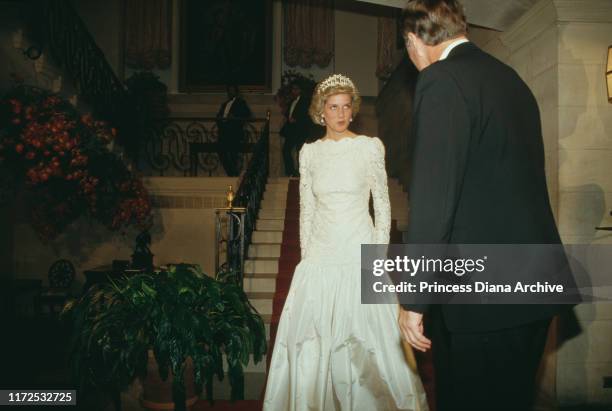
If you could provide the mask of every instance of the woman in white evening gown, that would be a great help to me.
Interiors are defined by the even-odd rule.
[[[312,410],[356,410],[373,411],[396,410],[427,410],[427,403],[421,380],[405,359],[398,324],[398,305],[360,304],[360,244],[388,244],[390,231],[390,207],[384,159],[384,146],[379,139],[352,133],[348,128],[353,116],[358,112],[360,100],[357,89],[349,78],[335,74],[317,85],[310,110],[311,117],[318,123],[326,126],[325,138],[303,146],[300,152],[300,240],[302,258],[296,269],[281,316],[269,370],[263,409],[267,411]],[[375,225],[369,213],[370,191],[373,197]]]

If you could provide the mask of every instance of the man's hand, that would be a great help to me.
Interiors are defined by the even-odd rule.
[[[400,308],[399,318],[398,320],[401,333],[405,340],[414,348],[420,351],[425,352],[431,348],[431,341],[424,336],[423,319],[423,314],[405,310],[404,308]]]

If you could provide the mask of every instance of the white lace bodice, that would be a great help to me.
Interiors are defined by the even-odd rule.
[[[338,140],[319,140],[313,143],[305,144],[300,152],[300,242],[303,259],[307,257],[326,256],[335,257],[353,254],[344,252],[350,249],[355,252],[360,244],[388,244],[391,224],[390,206],[384,158],[384,147],[380,139],[363,136]],[[373,198],[375,226],[369,214],[369,204],[370,192]]]

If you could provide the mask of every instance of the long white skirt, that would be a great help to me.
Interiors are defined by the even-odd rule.
[[[360,304],[360,264],[329,264],[307,258],[298,264],[281,316],[268,377],[263,410],[268,411],[279,410],[286,411],[311,410],[315,411],[334,410],[362,410],[366,411],[403,410],[428,410],[425,392],[417,373],[409,366],[402,348],[400,333],[397,320],[399,306],[389,304]]]

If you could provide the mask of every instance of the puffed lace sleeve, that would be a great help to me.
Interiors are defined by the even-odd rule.
[[[385,149],[381,139],[374,137],[372,143],[372,148],[369,154],[370,158],[370,189],[372,194],[373,200],[375,223],[375,243],[380,244],[388,244],[390,240],[391,218],[391,213],[388,189],[388,183],[385,165]]]
[[[309,150],[309,145],[305,144],[300,151],[299,156],[299,166],[300,178],[299,183],[300,205],[300,211],[299,222],[301,255],[302,259],[307,255],[308,245],[308,241],[311,233],[312,219],[314,211],[314,205],[315,201],[312,189],[312,177],[310,165]]]

